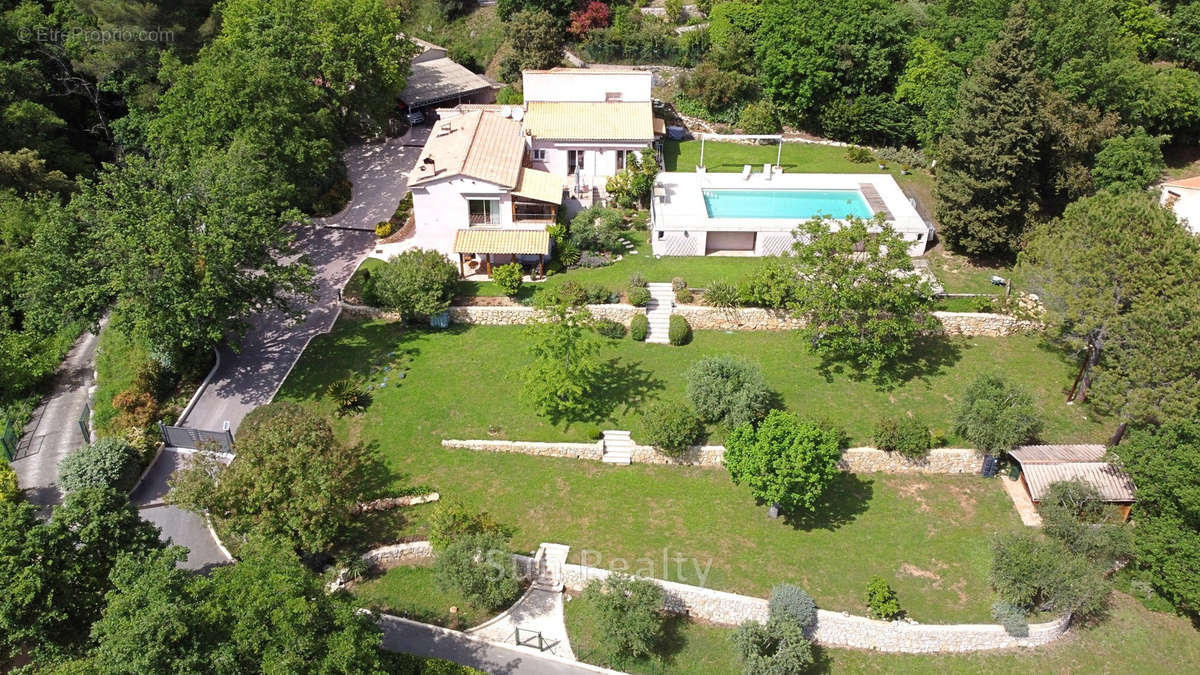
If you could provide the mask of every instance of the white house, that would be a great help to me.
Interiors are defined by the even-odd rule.
[[[1200,175],[1189,178],[1164,183],[1161,188],[1161,204],[1173,210],[1179,220],[1190,231],[1195,234],[1200,234]]]

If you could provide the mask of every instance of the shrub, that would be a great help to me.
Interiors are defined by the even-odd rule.
[[[391,221],[380,221],[376,223],[374,230],[375,234],[379,238],[384,238],[390,236],[393,232],[393,227]]]
[[[648,330],[648,320],[645,314],[635,314],[632,318],[630,324],[630,334],[632,338],[637,341],[645,341]]]
[[[335,405],[339,415],[344,415],[350,412],[365,409],[369,403],[368,395],[359,384],[348,377],[332,381],[326,388],[326,395]]]
[[[972,310],[981,313],[990,313],[995,310],[993,298],[986,296],[977,296],[971,299]]]
[[[661,633],[663,622],[661,611],[664,597],[662,586],[648,580],[638,579],[616,572],[605,580],[593,580],[585,588],[581,599],[594,606],[598,617],[597,633],[601,636],[601,649],[613,657],[639,657],[650,653]]]
[[[602,336],[615,339],[620,339],[624,337],[626,332],[625,326],[621,323],[611,319],[599,319],[594,324],[595,330]]]
[[[19,502],[23,496],[19,486],[18,477],[6,459],[0,457],[0,504],[13,504]]]
[[[456,537],[438,556],[434,564],[435,581],[441,590],[456,590],[468,601],[475,605],[494,611],[509,605],[517,596],[520,590],[515,564],[509,551],[507,537],[496,533],[477,533]]]
[[[493,269],[492,278],[495,283],[508,297],[512,297],[516,296],[522,286],[524,273],[523,267],[518,262],[512,262]]]
[[[774,586],[769,597],[769,613],[772,618],[786,618],[794,621],[802,628],[807,629],[815,623],[817,618],[817,610],[813,598],[803,589],[792,584],[785,583]]]
[[[768,100],[748,104],[742,110],[737,122],[737,126],[742,129],[742,133],[749,134],[773,134],[778,132],[780,127],[778,114],[773,104]]]
[[[432,316],[448,310],[457,288],[458,274],[456,267],[445,258],[443,254],[435,250],[412,249],[393,257],[373,274],[375,294],[384,306],[398,311],[407,318],[416,315]]]
[[[580,306],[586,304],[588,299],[588,293],[586,288],[581,284],[574,280],[567,280],[558,286],[553,292],[556,297],[563,302],[571,306]]]
[[[675,292],[675,302],[679,304],[691,304],[695,299],[692,290],[687,288],[682,288]]]
[[[671,456],[678,456],[695,444],[703,430],[702,424],[688,405],[679,402],[657,401],[646,406],[642,415],[644,432],[644,441]]]
[[[691,339],[691,330],[690,326],[684,317],[680,315],[675,314],[670,316],[668,330],[668,338],[671,345],[680,346],[687,344]]]
[[[584,431],[585,436],[590,440],[600,440],[603,436],[603,432],[599,426],[591,425],[586,427]]]
[[[861,164],[867,164],[872,162],[875,158],[871,151],[867,148],[855,145],[848,148],[845,153],[845,158],[851,162]]]
[[[1118,522],[1107,522],[1109,512],[1096,488],[1079,480],[1053,482],[1037,508],[1043,521],[1043,533],[1059,541],[1071,552],[1084,557],[1100,568],[1107,569],[1119,560],[1130,558],[1133,552],[1133,542],[1130,529]]]
[[[648,283],[644,276],[640,273],[636,272],[630,276],[628,287],[630,288],[647,288]]]
[[[584,289],[585,296],[587,304],[604,304],[612,302],[613,294],[609,288],[599,283],[593,283],[585,286]]]
[[[112,402],[113,406],[119,413],[115,419],[112,426],[117,429],[132,428],[148,428],[154,424],[160,416],[160,404],[151,393],[130,388],[115,395]]]
[[[795,259],[790,256],[769,256],[763,258],[754,269],[741,283],[738,290],[740,304],[769,308],[781,308],[788,307],[797,300],[800,289],[800,282]]]
[[[624,220],[620,211],[607,207],[595,206],[578,213],[571,222],[569,229],[569,241],[581,250],[600,251],[614,253],[624,253],[624,244],[620,241],[624,231]]]
[[[567,235],[567,225],[557,222],[547,226],[546,231],[555,244],[556,246],[561,244],[565,239]]]
[[[348,180],[343,178],[336,181],[317,199],[312,208],[312,215],[319,217],[325,217],[333,215],[345,208],[352,196],[353,184]]]
[[[651,298],[651,295],[648,289],[638,287],[636,288],[632,288],[628,291],[627,295],[629,303],[636,307],[645,307],[649,302]]]
[[[684,279],[680,277],[674,277],[671,282],[672,286],[672,290],[677,292],[682,289],[687,288],[687,285]]]
[[[697,361],[689,370],[687,376],[687,394],[692,406],[702,421],[713,423],[719,423],[731,429],[747,423],[756,423],[765,416],[772,406],[773,395],[767,387],[762,369],[757,363],[729,355],[715,355]]]
[[[901,611],[897,596],[894,591],[884,579],[878,576],[873,576],[867,585],[866,598],[867,606],[871,617],[890,621],[900,617]]]
[[[1032,398],[1028,393],[999,376],[981,376],[969,385],[955,412],[955,430],[958,435],[988,453],[997,453],[1010,450],[1034,437],[1042,427]]]
[[[811,644],[805,636],[803,627],[795,621],[772,616],[766,624],[747,622],[741,625],[730,638],[743,662],[743,673],[754,675],[805,673],[815,661]]]
[[[898,417],[886,417],[879,420],[875,428],[874,439],[877,448],[890,452],[896,452],[910,459],[919,460],[927,457],[933,444],[932,434],[926,425],[918,419],[905,416]]]
[[[462,536],[480,534],[497,534],[508,537],[511,529],[499,523],[486,511],[472,511],[458,501],[440,501],[430,515],[428,538],[435,552],[445,550],[450,543]]]
[[[752,495],[760,502],[777,505],[787,513],[802,509],[811,512],[815,510],[823,494],[839,473],[837,466],[844,442],[844,434],[838,430],[816,422],[799,420],[796,416],[779,410],[772,410],[758,425],[744,424],[732,430],[725,443],[724,463],[734,484],[748,486]]]
[[[717,280],[710,283],[704,294],[704,298],[706,303],[711,306],[721,308],[733,308],[739,305],[739,293],[737,289],[734,285],[724,281]]]
[[[511,85],[506,85],[497,92],[496,99],[496,104],[504,105],[521,104],[523,101],[523,94]]]
[[[1104,609],[1111,587],[1102,574],[1107,570],[1099,569],[1082,556],[1073,554],[1059,541],[1022,532],[994,538],[992,545],[993,558],[990,575],[991,582],[1000,600],[1028,611],[1072,612],[1082,618]]]
[[[991,611],[992,618],[1003,626],[1008,634],[1015,637],[1027,637],[1029,633],[1028,617],[1026,611],[1019,607],[1001,601],[993,604]]]
[[[578,246],[572,242],[566,241],[561,244],[558,248],[558,260],[565,266],[569,268],[575,265],[579,262],[581,254]]]
[[[132,488],[138,477],[140,463],[138,453],[131,445],[118,438],[106,437],[79,449],[63,458],[59,465],[59,486],[66,494],[87,488],[111,488],[120,492],[127,492]]]
[[[917,167],[924,167],[928,165],[928,161],[923,152],[919,149],[908,147],[884,147],[876,150],[876,154],[880,160],[893,163],[900,166]]]

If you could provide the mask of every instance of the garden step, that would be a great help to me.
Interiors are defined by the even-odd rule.
[[[646,308],[648,327],[646,342],[652,343],[665,344],[669,343],[669,322],[674,302],[674,291],[671,283],[657,282],[647,284],[647,288],[651,295],[651,299]]]
[[[601,459],[603,463],[626,465],[630,464],[634,445],[629,431],[617,430],[604,430],[602,441],[603,454]]]

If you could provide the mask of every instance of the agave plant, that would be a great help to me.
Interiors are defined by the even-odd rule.
[[[326,392],[327,397],[334,401],[337,406],[339,415],[352,411],[363,410],[369,402],[369,396],[360,385],[348,378],[332,381],[328,386]]]
[[[579,248],[573,242],[565,242],[560,247],[558,253],[558,258],[563,265],[569,267],[579,262],[581,255]]]

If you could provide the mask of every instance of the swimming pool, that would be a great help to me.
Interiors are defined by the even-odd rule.
[[[852,189],[830,190],[793,189],[787,190],[742,189],[713,189],[702,191],[709,218],[782,218],[809,219],[823,214],[838,218],[850,216],[868,218],[872,216],[872,212],[860,191]]]

